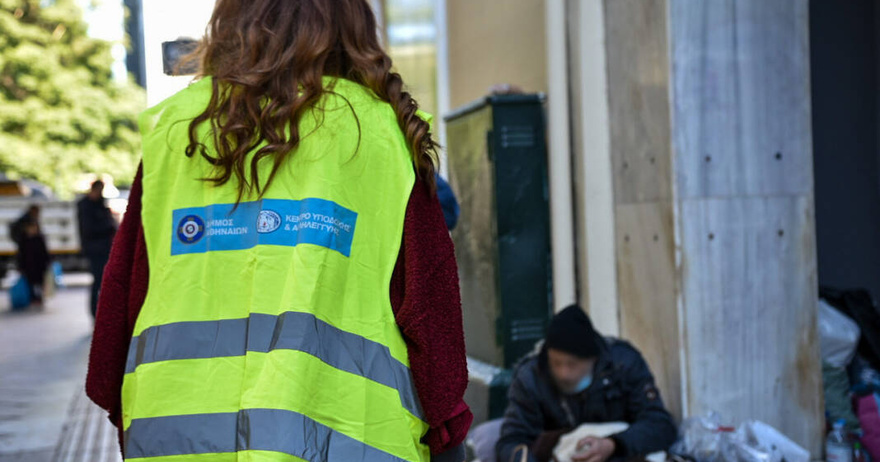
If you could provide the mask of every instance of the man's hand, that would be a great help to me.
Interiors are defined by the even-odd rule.
[[[616,447],[614,440],[607,438],[602,438],[588,437],[579,441],[577,447],[578,452],[572,457],[572,462],[605,462],[614,454]]]

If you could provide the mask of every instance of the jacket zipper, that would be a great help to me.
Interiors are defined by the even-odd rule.
[[[560,399],[561,405],[567,416],[570,425],[573,429],[576,425],[575,420],[569,405],[564,396]]]

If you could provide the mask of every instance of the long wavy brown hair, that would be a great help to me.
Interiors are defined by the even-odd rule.
[[[262,196],[287,157],[294,154],[301,137],[299,123],[303,115],[328,92],[321,80],[323,76],[335,76],[356,82],[372,90],[377,97],[391,105],[409,147],[417,175],[433,187],[437,145],[431,138],[429,123],[417,116],[418,104],[405,89],[401,76],[391,70],[393,62],[380,45],[375,17],[366,0],[217,0],[205,38],[191,57],[200,61],[200,77],[213,76],[213,93],[207,108],[190,123],[187,156],[201,155],[215,167],[214,175],[204,179],[220,187],[234,178],[238,180],[238,201],[252,193]],[[206,122],[211,123],[216,154],[210,153],[197,137],[197,127]],[[260,179],[257,166],[263,160],[274,162],[269,178]]]

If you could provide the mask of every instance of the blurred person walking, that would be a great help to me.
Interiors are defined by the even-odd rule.
[[[12,241],[20,248],[24,238],[25,233],[24,232],[25,225],[30,222],[34,222],[39,223],[40,213],[40,207],[35,204],[28,207],[25,213],[9,226],[9,234]]]
[[[376,20],[366,0],[217,0],[206,38],[198,50],[202,72],[194,84],[144,113],[141,119],[144,155],[109,262],[99,305],[85,390],[119,428],[125,458],[143,460],[237,460],[241,457],[270,461],[391,461],[464,460],[463,442],[473,417],[463,399],[467,377],[457,272],[451,239],[434,189],[435,149],[428,123],[379,44]]]
[[[42,307],[43,301],[43,291],[44,281],[51,261],[47,246],[38,221],[34,217],[39,217],[39,209],[35,208],[37,212],[26,215],[24,220],[18,225],[19,231],[17,237],[18,241],[17,266],[21,274],[25,279],[29,287],[31,304],[38,307]]]
[[[90,299],[90,311],[94,319],[96,314],[104,270],[109,258],[110,251],[117,228],[117,224],[106,204],[103,194],[105,185],[100,179],[92,183],[90,190],[86,196],[78,202],[77,209],[82,251],[88,261],[90,273],[93,277]]]

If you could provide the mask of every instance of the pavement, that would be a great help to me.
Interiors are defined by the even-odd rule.
[[[88,400],[84,393],[84,383],[93,322],[88,312],[88,285],[91,281],[88,275],[65,276],[65,288],[60,288],[52,299],[48,300],[42,310],[30,309],[24,312],[10,312],[8,292],[0,292],[0,462],[121,462],[115,429],[106,418],[106,413]]]

